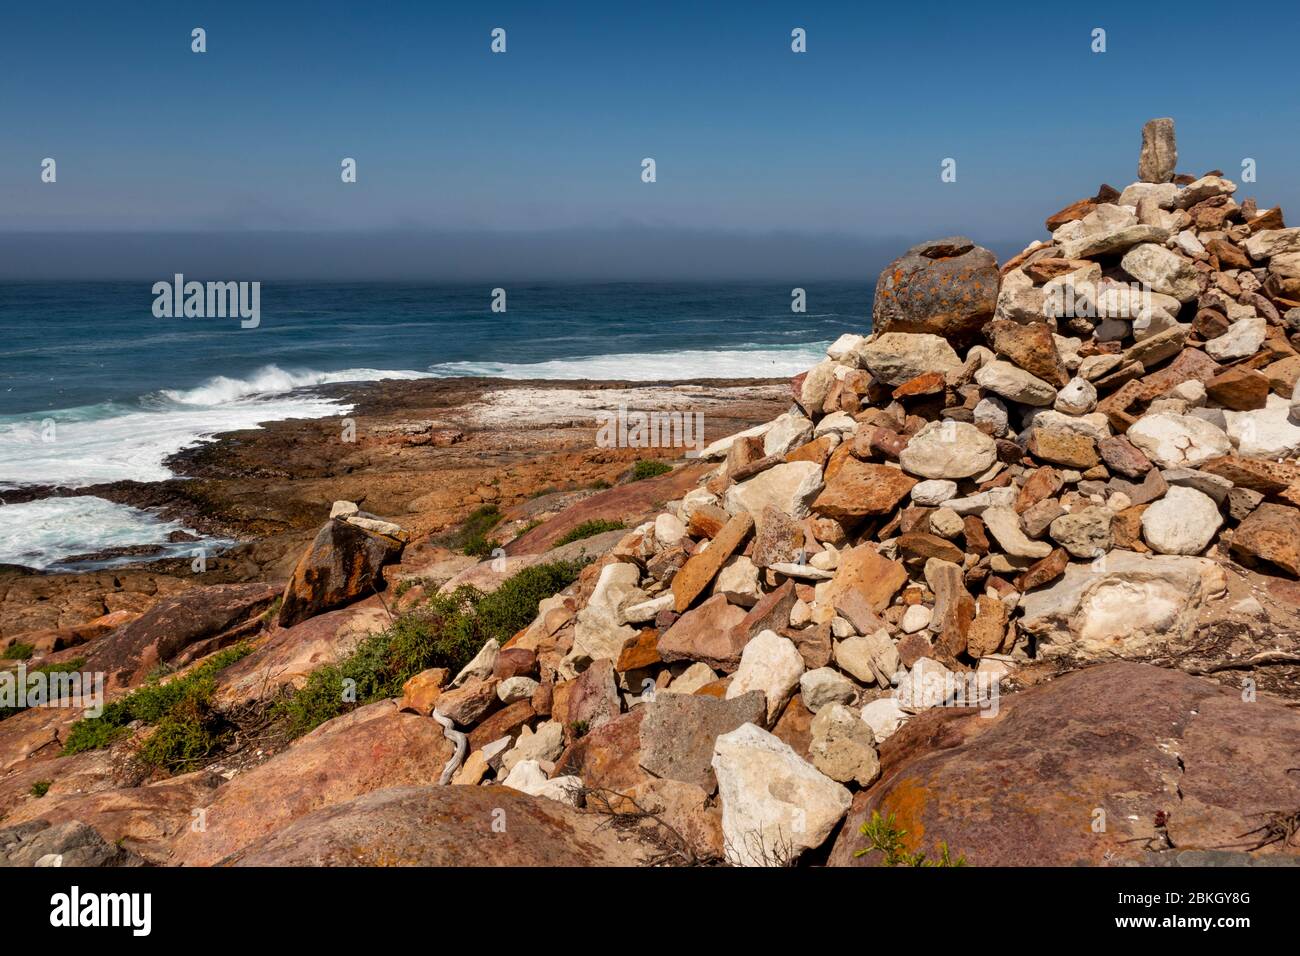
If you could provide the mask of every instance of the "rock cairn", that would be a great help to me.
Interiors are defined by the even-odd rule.
[[[1106,185],[1046,219],[1048,233],[999,268],[993,254],[960,236],[919,244],[887,267],[877,283],[872,334],[841,336],[819,364],[792,380],[792,408],[772,422],[715,443],[703,455],[719,463],[705,481],[586,570],[574,593],[545,601],[535,622],[501,649],[492,643],[458,676],[429,671],[408,686],[407,706],[447,717],[469,731],[469,755],[456,772],[457,783],[489,782],[578,804],[597,791],[655,803],[699,854],[747,864],[785,863],[826,841],[859,791],[879,776],[878,746],[915,712],[962,698],[977,704],[1027,658],[1137,656],[1188,631],[1201,604],[1225,592],[1224,560],[1300,577],[1300,228],[1285,228],[1280,208],[1261,210],[1217,170],[1197,178],[1177,173],[1172,120],[1160,119],[1144,129],[1138,181],[1119,191]]]

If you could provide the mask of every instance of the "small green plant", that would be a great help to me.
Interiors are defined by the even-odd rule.
[[[278,595],[272,602],[262,616],[262,620],[264,624],[269,625],[273,623],[277,618],[283,602],[283,595]]]
[[[591,483],[589,487],[596,490],[605,490],[611,488],[612,486],[610,482],[604,479],[600,479],[592,483]]]
[[[576,720],[569,723],[568,727],[574,739],[580,739],[586,735],[589,731],[589,722],[585,720]]]
[[[48,793],[53,781],[47,780],[41,780],[33,783],[29,791],[32,796],[38,798],[42,798]]]
[[[290,736],[299,736],[355,707],[401,694],[402,685],[418,672],[433,667],[445,667],[454,672],[464,667],[490,638],[503,643],[534,620],[539,602],[574,582],[584,565],[580,562],[553,562],[527,567],[505,581],[496,591],[486,595],[471,587],[462,587],[450,594],[438,594],[394,620],[389,627],[364,639],[347,659],[314,671],[301,689],[275,706],[275,716],[285,718]],[[354,690],[345,700],[343,687]]]
[[[34,645],[26,643],[14,643],[0,652],[0,658],[11,660],[21,661],[30,659],[34,653],[35,649]]]
[[[522,537],[531,531],[545,523],[540,519],[533,519],[526,524],[516,535],[516,539]]]
[[[126,696],[106,706],[100,716],[77,721],[70,730],[62,753],[69,755],[108,746],[128,732],[128,726],[137,721],[153,729],[136,754],[136,758],[147,768],[175,773],[194,768],[216,752],[229,738],[229,729],[213,704],[217,673],[251,653],[251,646],[241,644],[219,652],[186,674],[164,682],[159,678],[152,679]]]
[[[672,471],[672,466],[662,461],[641,459],[633,465],[630,481],[638,481],[658,476]]]
[[[887,818],[882,818],[878,811],[873,811],[870,819],[861,825],[859,832],[870,844],[866,847],[855,851],[854,856],[861,857],[872,852],[881,852],[885,866],[924,867],[965,867],[966,863],[964,855],[959,855],[954,861],[945,840],[938,843],[938,859],[928,859],[924,851],[913,853],[908,851],[904,842],[907,831],[898,827],[895,814],[891,813]]]
[[[552,547],[557,547],[613,530],[622,530],[625,526],[623,522],[609,519],[591,519],[576,526],[556,540]]]
[[[477,508],[466,518],[454,540],[454,547],[473,557],[485,557],[491,554],[494,549],[500,547],[500,542],[486,536],[504,517],[495,504],[485,504]]]
[[[397,583],[394,589],[394,596],[400,598],[414,587],[424,583],[423,579],[418,577],[411,577],[409,578],[404,578]]]

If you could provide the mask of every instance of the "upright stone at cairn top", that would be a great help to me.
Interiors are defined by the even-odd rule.
[[[1168,117],[1149,120],[1143,127],[1142,136],[1142,144],[1138,167],[1138,180],[1147,183],[1166,183],[1172,181],[1177,163],[1177,154],[1173,119]]]

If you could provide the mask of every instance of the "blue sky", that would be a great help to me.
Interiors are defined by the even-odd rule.
[[[1295,3],[1141,5],[773,3],[264,3],[98,2],[7,5],[0,34],[0,231],[377,230],[499,231],[645,229],[913,238],[961,231],[984,241],[1037,238],[1046,215],[1107,181],[1121,188],[1134,177],[1142,121],[1167,114],[1176,119],[1181,169],[1197,174],[1217,166],[1236,179],[1245,156],[1258,163],[1258,183],[1241,193],[1294,208],[1300,195],[1300,110],[1294,73],[1300,18]],[[338,164],[345,155],[358,159],[359,183],[341,184]],[[39,163],[46,155],[58,159],[58,184],[39,183]],[[945,156],[957,159],[957,182],[941,183],[938,169]],[[190,53],[190,29],[207,29],[208,53]],[[508,53],[488,51],[493,27],[507,29]],[[807,29],[808,53],[791,53],[790,30]],[[1107,53],[1090,52],[1092,28],[1107,29]],[[657,161],[658,183],[640,182],[640,160]]]

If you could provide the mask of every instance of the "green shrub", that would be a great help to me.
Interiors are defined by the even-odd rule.
[[[275,715],[285,719],[291,736],[297,737],[357,706],[400,695],[404,682],[425,669],[442,666],[455,673],[465,666],[491,637],[503,643],[534,620],[539,602],[563,589],[575,580],[583,567],[582,562],[554,562],[528,567],[515,574],[489,595],[465,585],[449,595],[436,594],[422,605],[395,619],[387,629],[367,637],[344,661],[315,670],[301,689],[276,705]]]
[[[164,682],[154,679],[122,698],[106,706],[99,717],[80,720],[70,729],[63,753],[69,755],[107,746],[128,732],[128,725],[138,720],[155,730],[144,742],[135,756],[146,768],[174,773],[193,768],[226,744],[230,730],[212,702],[216,689],[216,674],[251,652],[251,647],[242,644],[219,652],[183,676]]]
[[[47,780],[35,781],[29,791],[31,795],[37,798],[42,798],[48,793],[53,781]]]
[[[630,481],[637,481],[661,475],[672,471],[672,466],[660,460],[642,460],[636,462],[633,467]]]
[[[495,504],[486,504],[477,508],[466,518],[454,540],[454,547],[470,556],[485,557],[491,554],[494,549],[500,547],[500,542],[494,539],[488,539],[487,534],[504,518]]]
[[[620,521],[605,519],[593,519],[581,523],[557,539],[551,547],[558,547],[610,531],[623,529],[625,525]]]
[[[878,811],[873,811],[870,819],[862,824],[859,833],[868,839],[869,846],[855,851],[855,858],[877,851],[882,854],[884,866],[925,867],[966,867],[964,853],[954,860],[945,841],[940,841],[937,845],[939,855],[937,859],[928,859],[924,851],[912,853],[907,850],[903,839],[908,832],[897,826],[895,813],[882,819]]]
[[[35,649],[34,645],[25,643],[14,643],[0,652],[0,659],[15,660],[27,660],[31,658],[34,653]]]

